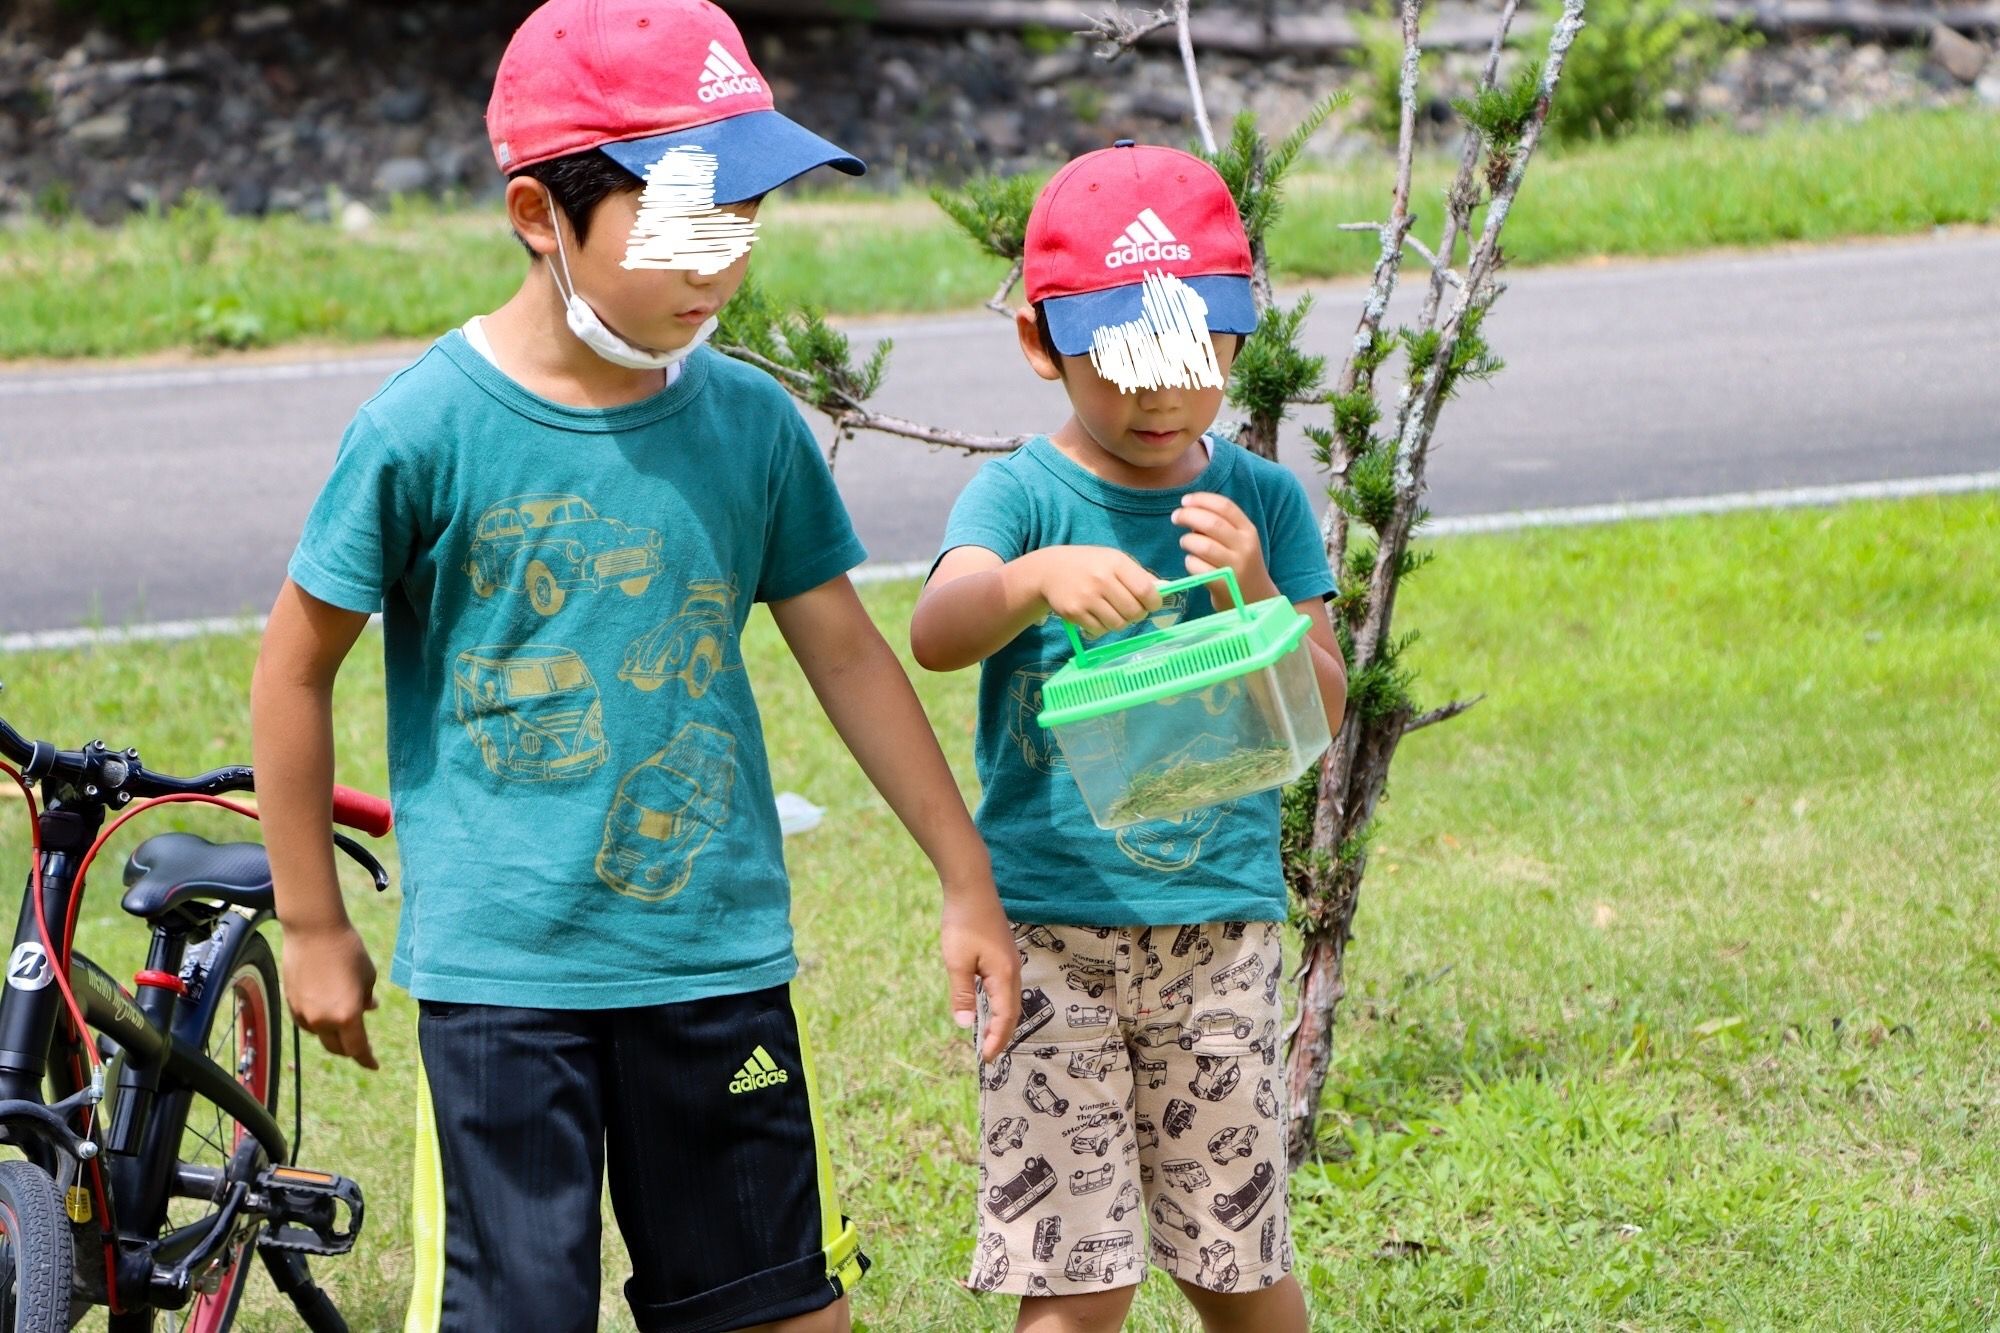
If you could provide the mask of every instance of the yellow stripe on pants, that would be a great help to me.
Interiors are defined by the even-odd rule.
[[[419,1054],[417,1086],[417,1111],[411,1205],[414,1276],[404,1333],[437,1333],[441,1325],[442,1294],[445,1274],[445,1230],[446,1216],[440,1152],[428,1079]]]

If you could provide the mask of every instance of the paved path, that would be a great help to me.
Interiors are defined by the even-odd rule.
[[[1995,470],[2000,458],[2000,235],[1980,234],[1773,254],[1518,272],[1488,325],[1507,368],[1490,387],[1471,386],[1443,417],[1432,473],[1432,509],[1444,516]],[[397,363],[377,358],[278,365],[205,365],[150,371],[0,373],[0,633],[263,611],[349,414]],[[982,431],[1047,429],[1063,419],[1061,391],[1032,377],[1013,348],[1011,327],[989,314],[866,327],[857,343],[892,335],[897,343],[880,408],[921,420]],[[977,462],[893,438],[863,436],[841,452],[837,475],[873,559],[887,563],[928,558],[951,500]],[[1352,283],[1321,289],[1307,338],[1335,359],[1351,333],[1361,290]],[[1296,436],[1281,451],[1302,468],[1305,454]]]

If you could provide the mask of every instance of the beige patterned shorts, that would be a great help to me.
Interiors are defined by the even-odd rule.
[[[1218,1292],[1269,1285],[1292,1269],[1279,1067],[1281,932],[1277,922],[1112,928],[1016,925],[1022,959],[1023,1014],[1009,1051],[981,1071],[979,1239],[969,1286],[1026,1295],[1063,1295],[1138,1283],[1147,1261],[1177,1277]]]

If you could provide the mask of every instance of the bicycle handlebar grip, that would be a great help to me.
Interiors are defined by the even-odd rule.
[[[333,817],[335,822],[361,831],[372,837],[383,837],[393,826],[392,806],[386,799],[336,784],[333,790]]]

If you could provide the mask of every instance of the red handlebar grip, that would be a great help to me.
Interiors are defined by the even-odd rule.
[[[391,803],[385,799],[337,784],[333,789],[333,818],[337,823],[360,830],[372,837],[382,837],[390,831],[393,821]]]

